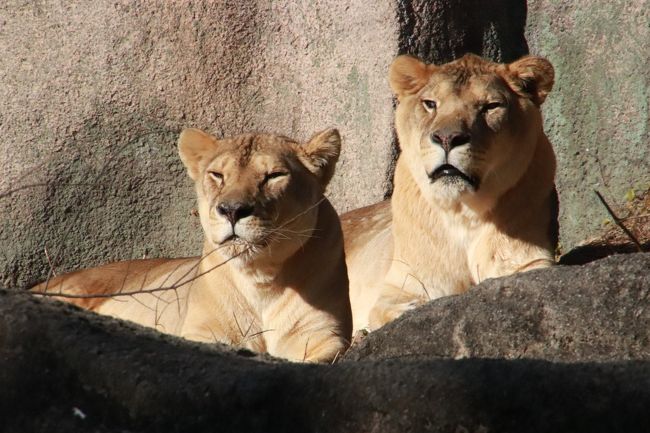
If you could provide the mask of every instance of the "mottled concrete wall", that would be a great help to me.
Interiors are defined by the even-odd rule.
[[[561,206],[560,220],[561,243],[565,251],[584,240],[599,234],[608,215],[592,191],[599,190],[612,205],[624,203],[626,192],[632,188],[641,191],[650,188],[649,83],[650,71],[650,2],[646,0],[615,2],[603,0],[569,2],[545,0],[530,0],[526,34],[531,53],[547,57],[556,68],[556,84],[544,107],[546,132],[556,148],[559,168],[557,180]]]
[[[392,124],[393,101],[387,81],[387,68],[397,52],[411,52],[440,63],[471,51],[505,61],[524,53],[524,0],[498,0],[487,10],[478,0],[385,0],[373,2],[350,2],[341,0],[216,2],[204,0],[184,1],[112,1],[48,0],[36,2],[9,0],[0,4],[0,170],[0,283],[15,288],[46,278],[50,261],[58,272],[128,258],[193,255],[199,251],[201,236],[198,220],[190,214],[194,204],[194,192],[175,151],[177,132],[188,126],[203,128],[219,136],[254,130],[280,133],[303,139],[323,128],[337,126],[344,139],[343,154],[328,193],[339,212],[381,200],[390,190],[390,166],[396,154]]]

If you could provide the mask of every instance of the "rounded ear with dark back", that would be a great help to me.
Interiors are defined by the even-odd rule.
[[[324,189],[333,176],[340,153],[341,149],[341,138],[338,130],[332,128],[320,132],[316,134],[307,142],[300,146],[298,155],[300,160],[307,168],[310,171],[318,177]]]
[[[198,129],[189,128],[183,130],[180,135],[178,141],[178,148],[180,157],[187,170],[190,177],[194,180],[198,179],[204,166],[209,162],[218,146],[218,140],[214,137]]]
[[[515,92],[523,96],[531,98],[534,103],[539,106],[544,102],[554,83],[554,69],[550,62],[543,58],[535,56],[527,56],[507,65],[506,79]]]

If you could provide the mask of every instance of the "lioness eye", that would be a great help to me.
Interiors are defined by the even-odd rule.
[[[504,105],[500,102],[493,102],[483,105],[482,110],[484,112],[486,112],[503,106]]]
[[[422,103],[426,110],[430,112],[431,111],[435,110],[437,107],[436,101],[432,100],[424,99],[426,100],[422,100]]]
[[[270,181],[271,180],[282,177],[287,175],[289,173],[277,171],[279,172],[274,172],[266,174],[264,179],[262,183],[266,183]]]
[[[215,180],[219,181],[223,181],[223,176],[221,173],[213,171],[209,171],[209,175]]]

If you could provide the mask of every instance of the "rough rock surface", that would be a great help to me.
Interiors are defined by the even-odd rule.
[[[650,0],[615,2],[603,0],[583,2],[560,2],[548,0],[530,0],[528,4],[528,16],[526,34],[531,53],[546,56],[553,64],[556,71],[556,83],[543,108],[546,131],[557,152],[559,169],[557,180],[561,206],[560,213],[561,243],[565,252],[585,240],[596,236],[607,228],[603,224],[604,219],[611,219],[592,191],[599,190],[611,205],[624,203],[626,193],[631,189],[641,192],[650,189],[650,88],[649,84],[650,56],[648,45],[650,38]]]
[[[0,428],[4,432],[56,431],[77,432],[197,431],[250,432],[506,432],[643,432],[650,423],[650,363],[647,359],[648,341],[648,254],[607,259],[582,267],[567,267],[546,271],[547,287],[540,283],[543,272],[487,282],[465,295],[449,299],[453,304],[434,303],[371,335],[363,347],[367,349],[381,337],[386,348],[400,340],[411,352],[416,341],[422,343],[416,357],[374,345],[375,354],[357,362],[345,361],[332,366],[290,364],[217,346],[194,344],[23,293],[0,290]],[[552,320],[559,335],[574,332],[576,341],[583,337],[588,327],[590,336],[584,345],[569,341],[557,346],[558,339],[547,333],[547,351],[542,349],[538,334],[529,330]],[[482,357],[458,360],[441,358],[456,355],[454,337],[474,345],[463,356],[473,355]],[[530,359],[485,359],[497,355],[515,357],[516,347],[529,347],[521,356],[574,361],[569,363]],[[552,282],[559,274],[567,292],[574,294],[551,303],[547,297],[557,293]],[[454,335],[442,331],[435,337],[444,344],[435,345],[430,332],[454,328],[461,310],[467,324]],[[547,305],[548,320],[529,314],[534,296]],[[583,278],[594,286],[593,290],[572,290]],[[531,325],[520,333],[509,325],[520,327],[527,318]],[[486,321],[474,321],[474,317],[493,318]],[[451,311],[441,315],[441,306]],[[491,296],[500,295],[498,304]]]
[[[650,360],[650,253],[612,256],[583,266],[560,266],[482,282],[462,295],[440,298],[406,314],[397,320],[372,333],[346,354],[346,359],[357,360],[439,358],[494,358],[517,359],[528,358],[572,362],[596,362],[637,359]]]
[[[498,0],[487,10],[476,0],[449,1],[390,0],[358,2],[335,0],[266,2],[162,1],[138,2],[101,0],[91,3],[77,0],[29,2],[10,0],[0,2],[0,135],[0,283],[10,287],[23,286],[46,278],[51,261],[57,272],[128,258],[190,255],[199,252],[201,235],[197,219],[189,215],[194,205],[193,192],[175,152],[175,143],[179,130],[190,125],[206,129],[220,136],[252,130],[282,133],[304,140],[317,130],[336,125],[344,138],[343,154],[329,194],[339,212],[380,200],[390,189],[387,171],[394,156],[391,95],[387,81],[388,64],[398,52],[416,52],[433,61],[447,61],[470,50],[501,60],[524,54],[525,0]]]

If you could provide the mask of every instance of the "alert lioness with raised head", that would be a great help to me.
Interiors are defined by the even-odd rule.
[[[205,237],[202,255],[195,258],[138,260],[117,263],[64,275],[35,287],[33,291],[68,294],[79,298],[62,298],[94,311],[153,327],[164,332],[203,342],[219,341],[297,361],[330,361],[349,344],[352,322],[348,293],[348,282],[340,223],[334,209],[322,194],[332,176],[340,151],[340,136],[336,130],[323,131],[302,145],[288,138],[270,135],[244,135],[230,139],[218,140],[198,130],[188,129],[181,134],[178,145],[180,156],[195,184],[199,214]]]
[[[350,283],[350,292],[355,330],[367,327],[374,329],[427,300],[462,292],[482,280],[553,264],[557,233],[557,200],[554,187],[555,159],[553,150],[543,131],[540,107],[553,85],[554,73],[551,64],[542,58],[529,56],[509,64],[495,64],[470,54],[442,66],[427,64],[412,56],[399,56],[390,68],[390,84],[398,99],[395,121],[401,152],[395,169],[394,192],[391,200],[344,214],[342,218]]]

